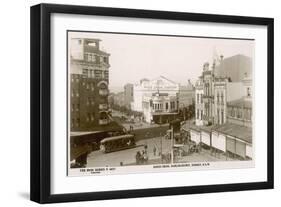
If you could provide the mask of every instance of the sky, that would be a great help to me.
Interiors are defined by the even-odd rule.
[[[183,85],[187,84],[189,79],[194,83],[202,72],[203,64],[208,61],[211,65],[215,54],[224,56],[224,58],[239,54],[245,55],[252,58],[254,55],[254,40],[215,39],[211,38],[179,37],[171,36],[160,36],[125,34],[99,33],[71,32],[68,37],[93,38],[97,38],[101,40],[100,45],[100,49],[110,54],[109,61],[110,65],[109,72],[109,88],[114,92],[120,91],[126,83],[138,83],[140,79],[144,78],[151,79],[157,78],[161,75],[167,78]]]

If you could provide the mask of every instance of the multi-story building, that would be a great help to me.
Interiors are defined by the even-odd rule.
[[[203,114],[204,110],[203,97],[204,93],[203,86],[203,81],[202,76],[200,76],[195,85],[195,115],[196,125],[199,126],[203,125]]]
[[[232,101],[241,97],[241,90],[243,90],[243,86],[242,81],[243,77],[240,77],[240,73],[248,71],[252,72],[251,71],[251,66],[249,58],[241,55],[237,55],[224,60],[222,55],[219,65],[216,65],[214,61],[211,69],[209,69],[209,63],[205,63],[203,66],[203,70],[202,74],[199,79],[196,83],[195,88],[195,105],[196,121],[196,125],[203,125],[222,124],[226,123],[226,118],[227,102]],[[227,66],[241,66],[241,68],[229,67],[232,69],[236,71],[236,72],[231,71]],[[225,72],[221,67],[225,66]],[[238,63],[234,62],[238,60]]]
[[[124,92],[119,92],[115,94],[114,94],[113,98],[114,102],[114,105],[120,107],[125,107],[125,99]]]
[[[131,109],[131,106],[133,102],[133,84],[128,83],[128,85],[127,83],[124,87],[124,96],[125,106],[127,109]]]
[[[158,123],[167,123],[172,120],[176,118],[176,116],[178,113],[178,105],[179,107],[178,100],[178,94],[174,95],[173,95],[166,93],[165,93],[156,92],[152,94],[148,96],[149,95],[144,95],[143,98],[143,104],[142,102],[143,108],[144,120],[149,123],[153,122]]]
[[[243,86],[243,95],[241,98],[231,101],[227,103],[227,118],[229,123],[237,124],[238,125],[248,127],[252,127],[252,81],[251,77],[250,77],[245,74],[245,78],[242,80]]]
[[[100,50],[100,39],[75,38],[71,38],[70,59],[70,113],[71,111],[70,120],[71,125],[70,127],[71,131],[94,131],[99,129],[103,126],[110,124],[110,119],[108,115],[108,100],[109,66],[110,68],[109,59],[110,54]]]
[[[196,83],[195,90],[196,102],[195,100],[196,118],[196,126],[191,126],[190,128],[191,140],[199,144],[203,144],[213,148],[217,152],[222,152],[232,157],[240,159],[252,159],[252,90],[252,81],[251,77],[252,67],[250,58],[239,55],[228,58],[226,62],[222,59],[217,67],[214,63],[211,70],[209,70],[209,63],[204,64],[202,75]],[[244,72],[242,77],[242,72]]]
[[[251,77],[246,75],[242,82],[243,86],[241,91],[242,93],[239,99],[234,100],[227,103],[227,123],[218,126],[213,129],[212,139],[217,141],[218,140],[224,140],[224,146],[221,150],[228,154],[232,157],[236,157],[246,159],[253,159],[252,146],[252,92],[251,94],[252,81]]]
[[[193,104],[194,104],[195,90],[195,89],[192,83],[191,83],[189,79],[187,85],[180,85],[179,92],[179,108],[182,108],[187,107]]]
[[[109,109],[112,110],[114,106],[114,99],[115,93],[111,92],[110,92],[108,96],[108,99]]]
[[[241,82],[241,81],[244,77],[244,73],[251,74],[252,72],[252,59],[244,55],[239,54],[229,57],[223,58],[223,56],[221,56],[221,60],[217,60],[217,64],[215,64],[215,68],[214,73],[215,77],[229,77],[231,82]]]
[[[176,83],[162,76],[152,80],[142,79],[139,83],[134,85],[133,89],[135,89],[133,93],[134,97],[132,106],[134,111],[143,112],[144,120],[149,123],[155,122],[158,123],[165,123],[170,120],[174,119],[178,113],[179,105],[179,84]]]

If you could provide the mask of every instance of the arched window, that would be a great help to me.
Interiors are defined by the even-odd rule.
[[[102,81],[98,83],[98,87],[101,89],[107,89],[107,82],[103,81]]]

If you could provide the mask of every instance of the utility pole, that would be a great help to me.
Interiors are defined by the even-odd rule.
[[[173,126],[172,124],[171,129],[171,164],[173,164],[174,160],[173,145],[174,147],[173,138],[174,140]]]
[[[160,144],[161,150],[160,148],[161,151],[161,155],[160,153],[161,159],[161,164],[163,164],[163,160],[162,151],[162,134],[160,131]],[[162,130],[162,116],[160,113],[160,127]]]
[[[161,160],[161,164],[163,164],[162,151],[162,135],[160,131],[160,144],[161,150],[160,148],[161,154],[160,152]]]

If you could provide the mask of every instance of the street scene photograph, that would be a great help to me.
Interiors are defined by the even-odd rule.
[[[68,45],[67,65],[68,77],[68,165],[69,170],[76,169],[121,167],[125,169],[134,166],[137,172],[141,167],[171,164],[227,162],[228,163],[254,161],[254,138],[252,133],[253,121],[253,107],[254,94],[252,78],[254,74],[254,53],[255,39],[240,39],[205,37],[115,33],[68,31],[67,37]]]

